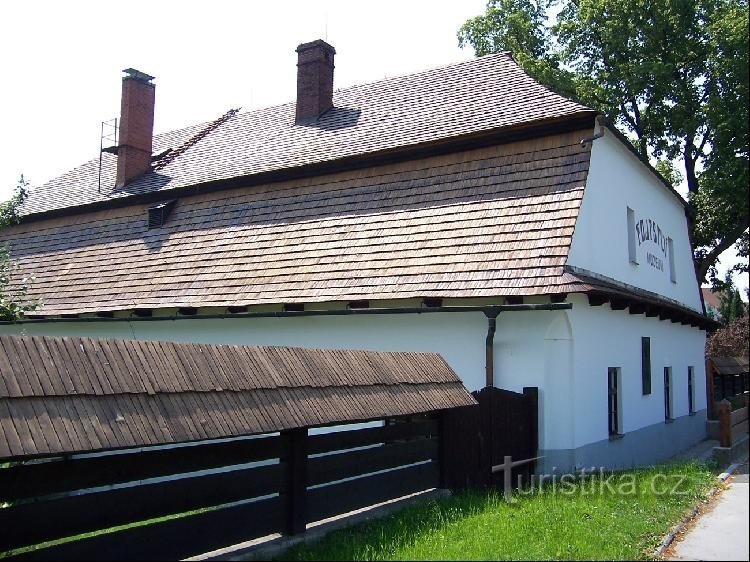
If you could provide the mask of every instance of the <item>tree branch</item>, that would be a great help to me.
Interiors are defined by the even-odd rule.
[[[732,246],[750,226],[750,220],[746,215],[740,224],[730,231],[725,238],[721,240],[718,244],[705,255],[701,261],[696,264],[696,272],[699,284],[705,282],[707,273],[710,268],[717,260],[720,254]]]

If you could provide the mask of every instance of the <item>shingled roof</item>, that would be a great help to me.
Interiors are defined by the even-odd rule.
[[[77,338],[18,337],[0,336],[0,459],[25,457],[171,443],[262,433],[297,428],[416,414],[476,404],[458,377],[439,355],[426,353],[397,353],[269,347],[230,346]]]
[[[116,156],[105,153],[102,186],[99,191],[99,159],[93,160],[31,191],[22,213],[31,214],[126,197],[317,164],[469,135],[534,123],[579,116],[594,116],[594,111],[550,91],[526,75],[507,53],[482,57],[471,61],[339,90],[334,93],[334,107],[308,125],[295,125],[295,103],[231,115],[218,126],[213,122],[155,136],[154,154],[177,148],[196,135],[202,138],[170,162],[119,190],[114,190]],[[201,135],[207,127],[211,133]]]
[[[591,145],[580,141],[593,132],[595,113],[542,87],[522,71],[508,55],[494,55],[443,68],[337,91],[333,107],[312,125],[294,125],[294,104],[241,114],[230,113],[207,127],[196,127],[157,138],[155,151],[181,146],[178,156],[157,161],[157,169],[118,192],[96,190],[96,162],[92,162],[32,192],[23,212],[37,215],[0,233],[0,244],[6,244],[25,275],[33,278],[28,296],[43,304],[29,316],[180,307],[221,307],[269,304],[436,297],[489,297],[566,293],[586,290],[588,285],[564,269],[588,173]],[[309,175],[275,176],[274,182],[250,181],[274,170],[282,172],[353,156],[366,157],[396,148],[493,133],[489,146],[438,151],[438,155],[393,160]],[[150,203],[137,199],[141,194],[180,197],[163,227],[149,230],[146,217]],[[220,191],[200,188],[202,184],[240,177],[242,181]],[[73,215],[44,218],[44,213],[65,206],[83,206]],[[105,185],[114,183],[114,156],[105,169]],[[516,141],[519,126],[542,126]],[[87,204],[107,204],[107,208],[85,208]]]

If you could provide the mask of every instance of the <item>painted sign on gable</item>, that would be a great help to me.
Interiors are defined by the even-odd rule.
[[[674,260],[674,245],[673,240],[665,231],[657,221],[651,218],[636,218],[634,209],[627,208],[629,255],[630,262],[636,265],[640,264],[639,256],[645,258],[645,263],[652,268],[660,272],[668,273],[672,282],[676,282],[676,276]]]

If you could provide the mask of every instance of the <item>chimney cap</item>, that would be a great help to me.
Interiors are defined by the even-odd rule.
[[[335,48],[328,43],[320,39],[314,41],[300,44],[296,49],[296,53],[300,53],[304,51],[318,47],[322,48],[332,53],[332,54],[336,54]]]
[[[152,76],[133,68],[127,68],[122,71],[128,75],[122,78],[125,79],[132,79],[148,84],[156,77]]]

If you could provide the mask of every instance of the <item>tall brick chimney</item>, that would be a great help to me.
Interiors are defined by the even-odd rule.
[[[296,124],[308,123],[315,120],[324,112],[332,107],[334,63],[335,48],[320,39],[312,42],[302,44],[297,47],[298,59],[296,116]]]
[[[123,71],[125,74],[122,83],[121,114],[119,128],[119,137],[117,155],[117,165],[116,188],[122,187],[151,168],[155,94],[155,86],[151,81],[153,77],[134,69],[130,68]]]

